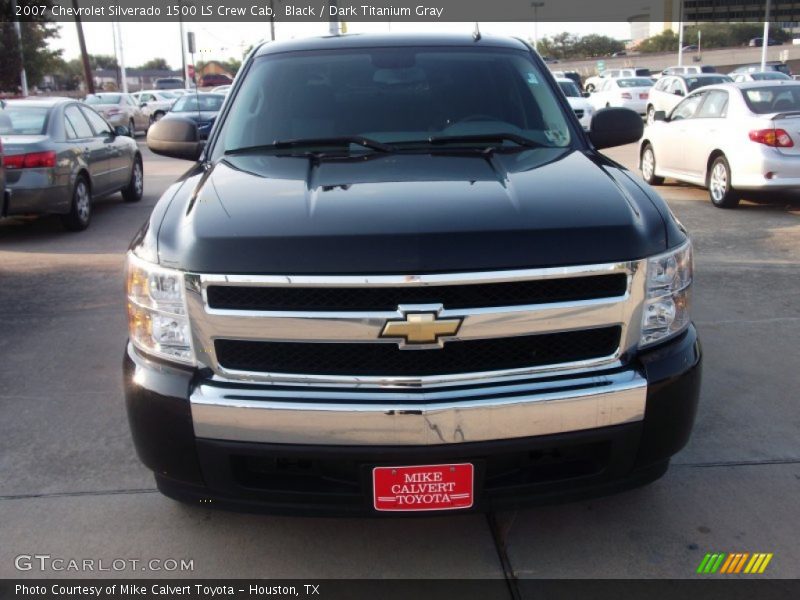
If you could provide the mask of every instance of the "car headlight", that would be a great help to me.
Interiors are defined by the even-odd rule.
[[[693,279],[693,262],[691,242],[688,241],[676,249],[648,259],[647,263],[645,303],[643,309],[641,335],[639,346],[644,347],[664,340],[678,334],[687,328],[690,322],[691,287]]]
[[[127,272],[126,283],[129,333],[132,344],[146,353],[173,361],[191,365],[195,362],[185,298],[184,277],[181,271],[165,268],[149,263],[129,254],[127,261]]]

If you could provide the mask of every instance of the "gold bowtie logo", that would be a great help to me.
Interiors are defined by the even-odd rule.
[[[454,335],[458,330],[462,322],[461,318],[449,319],[438,319],[437,313],[414,313],[405,315],[404,320],[392,321],[387,321],[380,335],[384,338],[401,338],[406,345],[436,344],[440,342],[440,337]]]

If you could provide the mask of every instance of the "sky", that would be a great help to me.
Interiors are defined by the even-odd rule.
[[[165,58],[171,67],[179,69],[181,64],[179,27],[178,23],[164,22],[120,23],[125,66],[136,67],[153,58]],[[196,60],[216,60],[234,57],[241,58],[244,50],[253,43],[270,37],[269,21],[258,23],[185,23],[186,31],[194,31],[199,54],[194,55]],[[480,23],[482,33],[524,37],[531,40],[536,34],[539,38],[565,31],[582,35],[597,33],[597,23],[575,23],[541,22],[536,25],[525,22],[507,23]],[[348,33],[423,32],[473,32],[474,23],[379,23],[347,22]],[[83,22],[88,53],[114,55],[112,23]],[[328,23],[315,21],[306,23],[276,23],[276,39],[280,40],[328,34]],[[63,50],[63,57],[68,60],[80,56],[75,24],[71,22],[59,22],[60,37],[52,42],[51,46]],[[603,23],[603,34],[622,39],[629,38],[630,28],[627,22]]]

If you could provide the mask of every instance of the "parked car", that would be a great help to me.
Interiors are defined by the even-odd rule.
[[[698,46],[694,44],[689,44],[691,45],[687,45],[683,46],[682,51],[687,52],[697,51],[699,48]]]
[[[124,357],[124,389],[135,446],[163,493],[183,501],[221,507],[355,515],[402,511],[481,511],[601,493],[650,482],[666,470],[669,457],[686,444],[696,409],[700,379],[700,347],[689,313],[692,266],[690,241],[660,196],[597,150],[638,140],[643,120],[629,109],[611,108],[596,113],[589,133],[584,132],[540,57],[524,42],[489,35],[334,36],[260,44],[249,54],[208,142],[201,142],[194,121],[166,117],[152,126],[147,143],[155,153],[197,161],[160,200],[132,244],[128,257],[129,344]]]
[[[681,100],[691,92],[704,86],[732,82],[731,78],[721,74],[696,74],[692,75],[682,75],[666,76],[659,79],[650,91],[646,114],[648,123],[653,123],[655,111],[670,112]]]
[[[135,137],[137,130],[146,133],[150,123],[150,119],[142,110],[137,102],[131,95],[117,92],[102,92],[90,95],[84,99],[84,103],[90,106],[102,116],[114,127],[121,125],[127,127]]]
[[[4,154],[2,140],[0,137],[0,217],[7,216],[10,192],[6,188],[4,161]],[[0,136],[2,131],[10,129],[13,125],[10,119],[4,112],[6,105],[5,101],[0,98]]]
[[[758,72],[736,73],[733,77],[733,82],[762,81],[769,81],[790,80],[794,79],[783,72],[777,71],[764,71],[762,72]]]
[[[155,80],[154,84],[155,90],[166,90],[181,89],[185,88],[185,83],[183,79],[178,77],[167,77],[165,78],[159,78]]]
[[[199,92],[184,95],[177,99],[169,111],[163,118],[188,118],[195,122],[203,139],[208,135],[219,112],[225,99],[225,94],[218,94]]]
[[[588,92],[585,97],[571,79],[563,78],[556,79],[561,90],[567,98],[568,101],[585,131],[590,131],[592,117],[594,113],[594,106],[587,100]]]
[[[667,67],[658,74],[659,79],[666,76],[677,75],[687,75],[708,74],[712,74],[717,72],[715,67],[710,65],[686,65],[684,66],[675,66]]]
[[[584,85],[584,89],[590,93],[599,89],[606,79],[623,78],[640,77],[651,78],[651,70],[648,68],[639,68],[609,69],[596,76],[588,77]]]
[[[668,114],[656,112],[654,123],[646,127],[640,149],[642,175],[648,183],[659,185],[667,177],[707,187],[713,204],[724,209],[737,206],[743,191],[800,189],[800,84],[790,81],[759,82],[720,84],[702,88],[690,94]]]
[[[779,61],[767,61],[763,70],[760,63],[747,64],[741,66],[729,73],[729,76],[734,77],[738,74],[743,73],[770,72],[780,72],[790,76],[793,75],[789,67],[785,62]]]
[[[651,79],[643,77],[627,77],[629,78],[608,79],[604,82],[601,88],[589,97],[589,101],[596,111],[608,107],[621,107],[633,110],[641,115],[645,115],[649,92],[654,83]]]
[[[5,151],[4,161],[8,187],[11,193],[7,214],[59,215],[65,228],[74,231],[83,230],[90,225],[93,199],[120,191],[125,202],[138,202],[143,196],[143,171],[141,154],[127,127],[120,125],[115,127],[89,107],[71,98],[42,98],[8,101],[0,123],[0,134]]]
[[[553,75],[556,79],[563,78],[569,79],[573,81],[578,88],[578,90],[583,90],[582,79],[579,73],[575,71],[565,71],[557,70],[555,71],[551,71]]]
[[[756,37],[749,40],[748,45],[750,47],[763,47],[764,43],[763,37]],[[768,38],[767,43],[768,46],[772,46],[783,45],[783,42],[772,38]]]
[[[200,87],[211,87],[225,85],[229,85],[233,82],[232,78],[226,75],[222,74],[207,74],[202,76],[200,83]]]
[[[173,104],[179,96],[168,90],[143,90],[132,95],[138,104],[142,111],[147,117],[151,123],[160,119],[168,112]]]

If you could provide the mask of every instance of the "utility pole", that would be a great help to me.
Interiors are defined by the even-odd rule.
[[[538,52],[538,17],[537,13],[539,8],[543,7],[546,3],[539,1],[530,2],[534,12],[534,25],[533,46],[534,50]]]
[[[84,77],[86,84],[86,88],[87,94],[94,94],[95,90],[93,76],[86,47],[81,21],[79,15],[78,4],[77,0],[72,0],[72,4],[75,11],[75,19],[84,72]]]
[[[179,15],[179,31],[181,46],[181,55],[182,75],[184,83],[184,88],[189,89],[187,64],[186,61],[185,38],[184,27],[182,16]]]
[[[18,45],[20,64],[20,79],[22,96],[26,98],[29,94],[28,90],[27,77],[24,65],[24,55],[22,45],[22,40],[21,27],[18,18],[14,18],[14,27],[16,34]],[[16,15],[17,7],[16,0],[11,0],[12,15]]]
[[[766,9],[762,43],[762,49],[760,71],[764,72],[765,70],[767,55],[769,32],[770,6],[771,2],[767,0],[766,5]]]
[[[119,43],[119,57],[121,76],[122,90],[124,94],[128,94],[128,84],[127,80],[123,49],[123,43],[120,21],[114,21],[113,24],[116,28],[117,34],[117,39]]]

